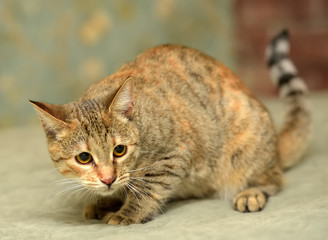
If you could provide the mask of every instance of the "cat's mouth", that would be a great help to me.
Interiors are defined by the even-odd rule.
[[[117,191],[118,187],[116,185],[110,184],[111,185],[105,184],[100,184],[102,185],[94,189],[96,190],[95,192],[100,195],[104,196],[108,196],[113,194]]]
[[[84,183],[84,187],[92,192],[97,195],[106,196],[108,196],[114,194],[121,186],[122,185],[118,183],[115,176],[115,178],[109,179],[100,179],[96,182],[97,181],[91,182],[86,182]]]

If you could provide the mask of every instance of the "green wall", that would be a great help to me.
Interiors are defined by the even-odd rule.
[[[228,0],[129,0],[114,0],[110,1],[96,0],[55,0],[51,1],[39,0],[0,0],[0,127],[30,124],[38,121],[32,106],[27,103],[28,99],[60,104],[77,99],[82,92],[95,81],[100,80],[112,73],[125,62],[133,59],[138,54],[150,47],[164,43],[175,43],[193,47],[201,50],[217,58],[233,69],[235,69],[233,49],[232,26],[232,1]]]

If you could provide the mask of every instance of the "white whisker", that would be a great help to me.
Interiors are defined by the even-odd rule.
[[[123,187],[121,191],[123,190],[126,198],[128,196],[128,194],[125,187]]]
[[[80,179],[76,178],[63,178],[65,179],[60,179],[55,181],[51,183],[48,184],[50,185],[58,185],[73,184],[80,183]]]
[[[134,192],[135,191],[131,185],[129,184],[131,183],[127,183],[126,185],[127,187],[133,195],[134,195],[138,202],[140,207],[141,207],[141,206],[140,202],[138,198]],[[141,218],[140,217],[140,212],[139,210],[138,217],[137,219]]]
[[[82,199],[86,199],[86,195],[87,197],[88,195],[91,190],[87,188],[84,188],[85,192],[84,190],[84,193],[81,193],[83,194],[79,197]]]
[[[152,167],[159,162],[156,162],[152,164],[144,167],[133,170],[128,171],[126,172],[131,173],[144,170],[148,169]]]
[[[133,187],[140,191],[137,192],[142,193],[155,203],[155,204],[159,210],[160,210],[163,215],[165,215],[164,211],[163,211],[157,202],[147,193],[143,190],[134,185],[132,185],[134,184],[130,182],[130,186],[131,185],[135,186]],[[133,183],[138,185],[140,186],[142,185],[135,183]],[[142,187],[144,187],[143,185]],[[146,202],[146,199],[145,200]]]
[[[143,180],[148,178],[143,178],[141,179],[137,177],[130,177],[130,179],[131,179],[143,182],[144,183],[148,184],[150,182],[144,181],[146,180]]]
[[[71,193],[76,191],[77,190],[82,190],[83,188],[83,186],[76,184],[65,188],[59,192],[54,195],[54,198],[57,198],[68,193]]]
[[[93,191],[90,189],[88,189],[87,193],[84,200],[86,202],[91,202],[94,195]]]
[[[67,200],[73,199],[71,198],[80,192],[83,191],[83,187],[82,187],[80,188],[79,188],[75,190],[74,190],[67,195],[64,201],[69,201]]]

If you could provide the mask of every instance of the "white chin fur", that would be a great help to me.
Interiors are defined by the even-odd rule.
[[[112,187],[108,189],[107,187],[102,189],[97,189],[96,192],[96,194],[100,194],[99,195],[104,197],[109,196],[110,196],[116,193],[118,188],[112,188]]]

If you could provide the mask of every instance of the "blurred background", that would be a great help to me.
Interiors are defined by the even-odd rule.
[[[176,43],[196,48],[218,59],[234,71],[258,97],[274,96],[277,92],[269,79],[264,57],[264,50],[271,37],[283,28],[287,27],[291,33],[292,50],[291,55],[299,70],[313,92],[328,90],[328,0],[155,0],[151,1],[141,0],[74,0],[70,1],[62,0],[51,1],[35,0],[0,0],[0,128],[25,125],[38,122],[36,115],[28,99],[60,104],[77,99],[87,87],[111,74],[127,61],[132,60],[141,52],[151,47],[165,43]]]

